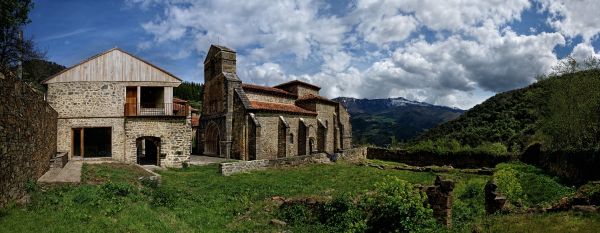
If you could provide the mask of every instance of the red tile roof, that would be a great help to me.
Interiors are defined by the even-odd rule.
[[[242,88],[246,91],[253,91],[258,92],[275,94],[280,95],[297,98],[297,95],[294,94],[281,89],[271,87],[255,85],[251,84],[242,84]]]
[[[252,108],[258,110],[263,110],[279,112],[283,112],[296,113],[313,115],[317,115],[317,113],[316,112],[307,110],[302,108],[295,105],[290,104],[274,103],[270,102],[250,101],[251,103]]]
[[[322,89],[318,86],[312,84],[297,80],[293,80],[291,81],[274,86],[274,88],[279,88],[294,85],[300,85],[312,88],[313,89],[319,90]]]
[[[185,103],[189,102],[188,100],[178,99],[180,98],[173,97],[173,102],[176,103]]]
[[[303,96],[299,98],[298,97],[298,101],[321,101],[326,102],[332,104],[338,104],[338,102],[333,101],[325,97],[311,94],[308,94]]]

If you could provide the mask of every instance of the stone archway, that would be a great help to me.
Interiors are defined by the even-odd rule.
[[[159,166],[160,158],[159,160],[161,145],[161,141],[160,137],[146,136],[136,138],[136,145],[137,163],[143,165],[155,165]]]
[[[204,154],[207,155],[211,155],[216,156],[220,155],[220,144],[219,146],[220,139],[220,135],[218,126],[214,122],[210,122],[212,123],[209,123],[205,131],[204,138],[205,143],[204,144]]]

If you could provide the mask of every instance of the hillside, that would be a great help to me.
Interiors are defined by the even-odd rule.
[[[417,141],[454,139],[464,145],[476,146],[486,142],[499,142],[506,146],[509,151],[521,152],[528,146],[534,143],[541,143],[547,150],[597,150],[600,142],[600,91],[600,70],[588,70],[546,78],[527,87],[498,94],[471,109],[458,118],[431,129],[419,136]]]
[[[437,126],[441,123],[458,117],[463,111],[463,110],[408,100],[404,98],[372,99],[358,99],[346,97],[340,97],[333,99],[339,102],[347,108],[351,116],[351,122],[353,129],[353,137],[355,143],[369,143],[381,146],[390,144],[392,135],[399,141],[405,141],[413,138],[424,130]]]
[[[45,93],[45,87],[40,83],[45,79],[67,68],[61,65],[54,62],[44,60],[40,59],[35,59],[33,60],[25,61],[23,64],[23,79],[25,82],[29,83],[35,88]]]

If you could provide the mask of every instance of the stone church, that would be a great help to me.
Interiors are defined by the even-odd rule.
[[[311,84],[296,80],[270,87],[242,83],[236,72],[236,52],[223,46],[212,45],[209,50],[204,62],[204,99],[199,127],[197,131],[198,145],[202,154],[227,158],[244,160],[271,159],[303,155],[320,152],[333,153],[351,148],[351,127],[348,113],[342,105],[319,95],[320,87]]]

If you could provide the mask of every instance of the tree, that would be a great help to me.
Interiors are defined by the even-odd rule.
[[[0,72],[7,74],[10,71],[14,71],[16,68],[19,61],[25,61],[43,57],[43,53],[35,49],[34,44],[32,39],[22,39],[20,35],[22,33],[24,26],[31,22],[28,16],[33,7],[33,4],[31,0],[4,0],[0,2]]]
[[[580,61],[576,60],[573,56],[568,56],[560,61],[552,67],[552,71],[551,76],[560,76],[566,74],[570,74],[581,71],[590,70],[596,70],[600,69],[600,58],[594,57],[596,56],[591,56],[587,58]]]

